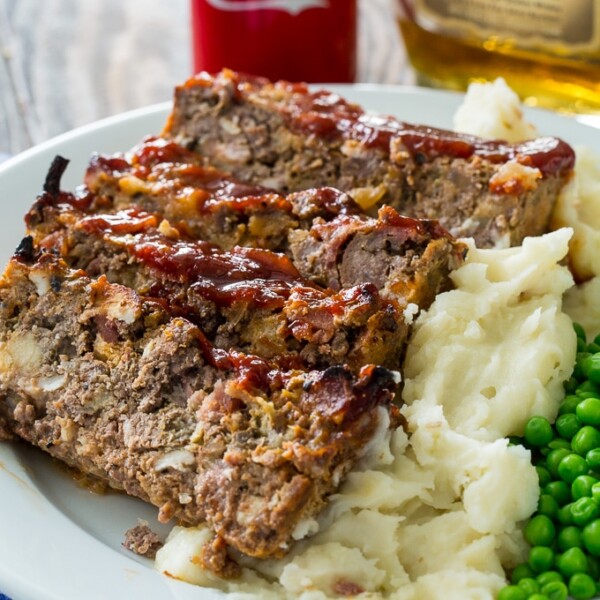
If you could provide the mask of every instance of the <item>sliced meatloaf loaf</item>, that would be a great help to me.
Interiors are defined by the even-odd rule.
[[[360,458],[378,430],[386,430],[397,375],[383,368],[365,364],[355,375],[343,365],[317,371],[281,369],[258,357],[215,349],[197,325],[173,312],[166,303],[144,298],[129,288],[73,270],[55,255],[34,250],[30,239],[21,245],[0,280],[0,420],[10,431],[79,470],[160,507],[159,518],[193,525],[207,520],[215,535],[200,557],[204,566],[224,576],[235,576],[237,567],[227,555],[230,548],[255,557],[265,558],[284,554],[300,521],[313,517],[353,464]]]
[[[559,139],[547,137],[513,145],[401,122],[391,117],[373,116],[335,94],[324,91],[311,92],[304,84],[268,81],[225,70],[214,76],[202,72],[176,89],[174,109],[162,135],[193,150],[219,169],[231,172],[240,179],[263,185],[285,193],[312,187],[331,186],[350,192],[364,210],[375,209],[383,204],[391,205],[401,214],[419,218],[436,219],[456,237],[473,236],[479,247],[503,247],[519,244],[526,235],[540,235],[545,231],[558,193],[570,175],[574,164],[574,151]]]

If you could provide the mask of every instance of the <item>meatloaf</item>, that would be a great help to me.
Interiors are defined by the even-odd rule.
[[[386,298],[395,300],[403,307],[411,301],[426,309],[438,292],[448,289],[448,273],[462,263],[466,247],[455,240],[435,221],[402,217],[390,207],[380,209],[377,219],[368,217],[350,195],[330,187],[308,189],[283,196],[267,188],[245,184],[226,173],[198,165],[198,156],[173,142],[158,138],[149,138],[128,153],[117,156],[94,156],[86,173],[86,185],[92,196],[78,203],[88,213],[138,207],[159,215],[188,237],[210,241],[224,250],[230,250],[236,245],[263,248],[286,253],[303,277],[336,290],[365,282],[374,283]],[[49,230],[43,221],[52,222],[53,217],[43,213],[48,202],[41,200],[31,211],[27,222]]]
[[[0,436],[19,436],[83,472],[159,507],[159,518],[189,524],[208,523],[214,535],[200,559],[204,567],[224,576],[234,576],[239,568],[231,557],[237,552],[261,559],[283,555],[306,519],[313,518],[377,435],[400,421],[394,400],[408,327],[404,315],[409,302],[426,308],[437,292],[449,287],[449,272],[461,263],[465,249],[437,223],[402,216],[390,205],[369,216],[349,194],[329,186],[284,192],[247,182],[207,164],[201,155],[172,140],[153,138],[123,156],[94,157],[86,175],[86,187],[75,193],[60,190],[60,178],[67,162],[58,157],[52,165],[42,193],[26,216],[27,232],[0,282]]]
[[[141,296],[129,288],[73,270],[54,254],[35,250],[30,240],[22,243],[0,281],[0,418],[13,432],[69,465],[157,506],[162,522],[172,518],[189,525],[206,521],[214,532],[214,541],[205,548],[201,559],[205,567],[225,576],[235,576],[237,567],[227,555],[230,548],[261,559],[284,554],[297,526],[306,518],[312,518],[352,465],[356,463],[379,428],[388,428],[390,404],[398,380],[397,374],[375,365],[365,365],[355,374],[341,364],[321,370],[285,370],[255,356],[215,349],[198,326],[174,312],[164,303]]]
[[[42,192],[26,216],[27,232],[0,281],[0,419],[5,437],[16,435],[86,474],[159,506],[159,518],[193,525],[206,521],[215,535],[200,557],[204,567],[229,578],[239,572],[231,551],[263,559],[285,553],[304,520],[313,518],[377,435],[400,421],[394,399],[407,327],[403,313],[408,301],[430,302],[432,293],[446,286],[453,260],[461,260],[463,247],[437,225],[404,218],[388,207],[377,220],[357,214],[355,210],[323,210],[322,197],[344,199],[335,206],[351,206],[352,199],[334,190],[305,192],[282,213],[294,215],[282,244],[288,254],[257,247],[234,246],[226,250],[204,240],[191,239],[187,227],[178,228],[164,217],[173,198],[159,194],[152,205],[113,193],[95,194],[88,188],[72,194],[59,188],[66,161],[58,157],[52,164]],[[381,278],[361,268],[364,252],[372,252],[398,289]],[[325,281],[313,258],[319,254],[339,265],[339,278]],[[229,194],[214,193],[211,202],[231,206]],[[312,280],[301,275],[292,261],[295,252]],[[397,286],[406,271],[406,290]],[[325,233],[328,224],[341,235]]]
[[[557,194],[571,174],[574,163],[574,152],[567,144],[556,138],[546,137],[513,145],[401,122],[393,118],[367,114],[359,107],[328,91],[311,91],[306,85],[282,81],[276,82],[224,70],[216,75],[200,73],[176,89],[173,111],[162,135],[196,152],[217,168],[232,172],[238,178],[263,185],[284,193],[313,187],[332,186],[350,193],[363,209],[374,211],[385,203],[402,214],[419,218],[436,219],[456,237],[472,236],[479,247],[505,247],[519,244],[525,236],[542,234],[546,229]]]
[[[359,283],[337,291],[320,288],[302,277],[287,257],[266,250],[236,247],[229,251],[224,251],[207,242],[182,239],[178,231],[153,215],[133,208],[109,214],[82,215],[78,210],[63,202],[53,212],[46,210],[45,215],[51,215],[63,224],[36,244],[42,249],[62,256],[73,268],[82,269],[94,276],[104,274],[111,282],[123,284],[136,291],[167,303],[170,308],[200,326],[218,348],[254,354],[276,361],[279,366],[322,367],[345,363],[355,370],[370,362],[397,368],[408,333],[400,305],[383,298],[372,283]]]

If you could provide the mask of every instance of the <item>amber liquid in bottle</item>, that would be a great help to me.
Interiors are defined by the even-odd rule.
[[[600,46],[595,54],[588,53],[584,56],[565,55],[564,48],[557,47],[555,52],[548,45],[542,51],[522,48],[508,36],[462,36],[444,31],[427,29],[411,18],[400,16],[399,25],[410,61],[417,72],[418,79],[421,84],[458,90],[463,90],[473,81],[489,81],[502,76],[527,104],[572,113],[600,113]]]

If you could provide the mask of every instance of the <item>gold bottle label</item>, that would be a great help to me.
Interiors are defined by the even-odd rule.
[[[493,39],[501,43],[506,41],[520,48],[569,55],[596,52],[600,49],[600,0],[415,0],[415,12],[417,23],[425,29],[463,38]]]

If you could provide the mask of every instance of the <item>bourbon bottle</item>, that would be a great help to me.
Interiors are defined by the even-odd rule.
[[[399,8],[399,24],[409,58],[417,73],[420,84],[463,90],[473,81],[484,81],[503,77],[527,104],[568,112],[600,113],[600,0],[397,0]]]

